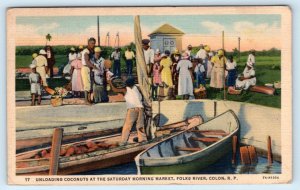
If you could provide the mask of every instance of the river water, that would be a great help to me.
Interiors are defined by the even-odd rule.
[[[258,157],[258,164],[249,166],[244,165],[240,164],[240,160],[238,159],[237,161],[238,165],[232,165],[231,160],[231,153],[228,154],[224,156],[224,157],[214,164],[204,169],[198,171],[194,174],[280,174],[281,172],[281,163],[274,161],[272,165],[268,165],[268,160],[264,157]],[[133,162],[130,163],[116,166],[108,168],[95,170],[87,172],[81,173],[79,174],[82,175],[105,175],[109,174],[122,175],[128,175],[128,174],[132,175],[137,174],[136,164]]]

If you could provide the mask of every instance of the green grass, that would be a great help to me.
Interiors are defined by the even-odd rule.
[[[256,70],[257,85],[263,85],[267,83],[273,83],[281,80],[281,76],[280,63],[281,61],[279,56],[273,57],[262,56],[258,57],[257,55],[256,59],[255,72]],[[250,91],[244,92],[240,95],[234,95],[226,94],[226,99],[229,100],[234,101],[252,103],[272,107],[281,108],[281,97],[280,90],[277,90],[275,95],[273,96],[268,95],[259,93],[251,92]],[[223,99],[224,95],[223,91],[219,92],[215,92],[210,89],[208,84],[207,90],[209,99],[219,99],[219,100]],[[238,73],[242,73],[245,67],[246,62],[247,58],[246,56],[242,56],[240,62],[238,62]]]
[[[257,80],[257,85],[263,85],[266,83],[271,83],[281,80],[281,74],[280,65],[281,61],[279,56],[267,57],[269,56],[256,56],[256,63],[255,67]],[[244,92],[240,95],[231,95],[227,94],[227,100],[242,102],[252,103],[266,106],[280,108],[281,106],[281,98],[280,91],[277,91],[276,95],[272,96],[253,92]],[[31,62],[31,56],[16,56],[16,68],[24,67],[28,67]],[[30,89],[28,81],[23,79],[16,79],[16,91],[26,90]],[[210,89],[208,84],[207,86],[208,98],[211,99],[223,99],[223,91],[219,92],[215,92]],[[64,79],[49,79],[49,87],[64,86],[68,82]],[[64,55],[56,55],[56,68],[63,64],[67,63],[67,57]],[[238,65],[238,73],[242,73],[244,69],[246,62],[247,58],[246,56],[242,56]],[[124,72],[126,67],[124,59],[122,59],[121,64],[121,71]],[[134,67],[134,71],[136,70]]]

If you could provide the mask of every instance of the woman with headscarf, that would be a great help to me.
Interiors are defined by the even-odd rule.
[[[82,63],[81,61],[82,57],[80,53],[77,56],[77,58],[75,60],[71,61],[71,69],[70,73],[71,77],[72,90],[75,97],[81,97],[81,92],[83,92],[83,84],[81,74]]]
[[[218,50],[218,52],[216,56],[212,57],[211,61],[213,65],[213,67],[211,72],[211,76],[210,87],[213,88],[217,89],[221,89],[224,87],[224,83],[225,77],[224,79],[225,74],[224,69],[225,69],[225,65],[227,61],[226,57],[224,55],[224,51],[222,50]]]
[[[251,86],[252,86],[256,85],[256,81],[255,72],[253,65],[253,63],[248,61],[246,66],[244,70],[242,75],[237,78],[236,83],[236,88],[246,90]]]
[[[181,57],[178,49],[175,49],[173,53],[171,54],[172,66],[172,81],[174,85],[174,94],[177,95],[178,93],[178,83],[179,73],[176,68],[177,68],[178,62],[180,61]]]
[[[182,59],[179,61],[176,69],[179,71],[178,93],[178,95],[182,95],[183,99],[188,100],[190,96],[193,96],[193,81],[192,76],[193,76],[192,72],[193,66],[192,62],[189,59],[189,57],[187,53],[183,53],[182,55]]]
[[[168,59],[167,55],[164,53],[161,54],[160,69],[161,77],[164,90],[163,91],[163,96],[167,96],[170,88],[173,88],[172,76],[171,69],[172,63],[170,59]]]

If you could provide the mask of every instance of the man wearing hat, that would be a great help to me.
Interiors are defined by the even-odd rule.
[[[43,49],[41,49],[38,56],[34,58],[33,63],[35,66],[36,64],[36,72],[39,73],[42,80],[42,85],[44,86],[48,86],[46,79],[46,74],[48,70],[48,65],[46,57],[46,53],[47,54],[45,50]]]
[[[127,142],[129,138],[130,134],[130,132],[134,124],[135,123],[136,123],[136,127],[138,138],[138,142],[143,142],[147,140],[147,139],[144,127],[144,108],[142,102],[142,95],[139,90],[137,86],[134,83],[134,78],[131,77],[126,80],[126,93],[124,97],[126,102],[127,112],[124,124],[123,126],[121,140],[120,145],[125,145]]]
[[[93,64],[97,67],[97,69],[93,69],[93,77],[92,81],[93,85],[93,95],[94,103],[106,102],[107,98],[108,99],[105,87],[105,63],[104,65],[105,59],[101,57],[101,48],[99,47],[95,47],[94,50],[95,53],[93,59],[91,60]]]
[[[154,50],[150,48],[149,44],[150,42],[150,40],[149,39],[143,39],[142,42],[142,46],[145,60],[146,66],[147,64],[147,69],[148,77],[151,77],[152,69],[154,62]]]
[[[236,88],[245,90],[249,89],[250,86],[252,86],[256,85],[256,80],[254,67],[252,62],[247,62],[246,66],[241,77],[240,75],[236,80]]]
[[[98,70],[98,69],[90,60],[90,55],[94,53],[94,49],[96,41],[94,38],[90,38],[88,41],[88,46],[82,52],[82,65],[81,74],[84,88],[85,102],[87,105],[91,105],[91,82],[90,69],[94,69]]]
[[[203,45],[201,43],[200,48],[196,55],[196,58],[199,59],[205,60],[207,57],[207,51],[205,50]]]
[[[221,49],[219,49],[217,55],[212,58],[211,61],[213,65],[212,71],[211,72],[211,76],[210,87],[218,89],[222,89],[224,87],[225,73],[225,65],[227,61],[226,57],[224,55],[224,51]]]
[[[31,64],[29,67],[31,68],[31,73],[29,75],[30,90],[32,99],[31,106],[33,106],[35,105],[35,101],[37,95],[38,96],[38,100],[37,104],[40,105],[41,103],[41,78],[40,74],[36,72],[36,66],[35,64]]]
[[[48,69],[47,72],[47,76],[50,76],[52,78],[54,73],[53,72],[53,68],[55,64],[55,60],[54,53],[51,46],[49,46],[49,45],[45,47],[46,55],[47,62],[48,66],[47,65]]]
[[[112,52],[111,57],[112,60],[114,61],[113,66],[113,73],[116,75],[114,76],[120,77],[121,75],[121,64],[120,66],[121,56],[120,49],[116,47],[114,52]]]

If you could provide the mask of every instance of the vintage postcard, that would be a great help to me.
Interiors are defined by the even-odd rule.
[[[292,179],[292,95],[291,25],[292,15],[288,6],[241,6],[221,7],[103,7],[67,8],[11,8],[7,10],[7,79],[8,183],[26,185],[62,185],[69,184],[84,185],[135,184],[261,184],[290,183]]]

